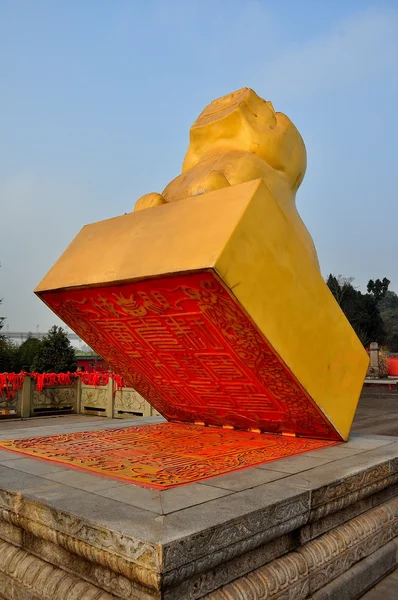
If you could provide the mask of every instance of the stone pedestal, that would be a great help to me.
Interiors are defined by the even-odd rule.
[[[352,435],[348,443],[281,460],[164,491],[143,488],[5,451],[0,451],[0,596],[6,599],[57,600],[165,599],[170,600],[236,600],[357,598],[396,566],[398,545],[398,437]],[[50,432],[37,426],[35,435],[66,433],[80,429],[63,423]],[[138,420],[100,422],[93,427],[99,429],[136,425]],[[27,436],[27,432],[22,429],[9,437]],[[159,422],[159,417],[144,419],[139,422]]]

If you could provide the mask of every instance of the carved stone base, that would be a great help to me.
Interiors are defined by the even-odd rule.
[[[0,470],[0,600],[197,600],[204,597],[210,600],[352,600],[358,598],[396,566],[398,547],[398,440],[381,436],[354,436],[347,444],[318,451],[253,468],[164,491],[150,490],[71,470],[2,451]],[[127,419],[116,426],[131,426]]]
[[[302,546],[280,558],[223,587],[206,597],[210,600],[245,600],[252,597],[255,589],[254,597],[260,599],[275,599],[293,598],[299,600],[311,597],[318,592],[316,597],[321,598],[330,597],[319,591],[334,580],[345,575],[363,559],[384,548],[387,554],[387,560],[382,561],[382,568],[388,565],[384,573],[395,568],[398,545],[398,498],[394,498],[381,506],[374,508]],[[375,581],[365,580],[366,584],[363,589],[357,589],[355,594],[346,593],[346,598],[356,598],[358,591],[363,592]],[[380,578],[380,570],[376,571],[376,581]],[[370,567],[373,563],[371,557],[368,562]]]

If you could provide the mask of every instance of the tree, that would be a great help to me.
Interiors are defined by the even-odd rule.
[[[370,279],[367,285],[367,289],[368,293],[372,295],[378,304],[383,299],[388,291],[388,289],[390,282],[387,278],[383,278],[383,280],[377,279],[374,281]]]
[[[388,290],[380,303],[380,312],[386,332],[386,337],[385,342],[388,348],[392,352],[398,352],[398,295],[394,292]]]
[[[347,295],[352,295],[352,290],[356,291],[352,284],[354,280],[354,277],[346,278],[341,275],[335,276],[334,277],[331,273],[326,283],[340,306],[342,305],[343,301],[347,299]]]
[[[327,285],[355,331],[365,347],[371,342],[376,341],[383,344],[386,337],[386,332],[381,314],[380,315],[379,305],[387,292],[390,281],[386,278],[373,280],[368,281],[367,293],[363,294],[352,285],[354,279],[340,276],[336,277],[330,274],[327,281]]]
[[[42,345],[42,341],[39,339],[32,336],[32,334],[29,334],[27,339],[18,347],[16,355],[17,369],[19,371],[31,371],[36,359]]]
[[[18,370],[18,366],[17,353],[18,349],[16,345],[5,337],[6,336],[0,335],[0,373],[9,372],[14,372]]]
[[[9,372],[14,372],[18,370],[17,363],[17,349],[16,345],[11,342],[6,338],[3,338],[0,342],[0,373]]]
[[[53,326],[49,331],[46,337],[43,338],[41,345],[32,366],[32,370],[42,373],[56,372],[55,373],[76,371],[77,367],[74,350],[65,332],[61,327]]]

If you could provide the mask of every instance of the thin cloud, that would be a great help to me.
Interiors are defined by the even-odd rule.
[[[355,15],[342,21],[328,33],[314,38],[303,44],[292,46],[285,52],[281,54],[268,66],[266,75],[267,89],[277,89],[280,94],[286,93],[303,98],[325,93],[329,90],[354,85],[365,79],[397,67],[398,63],[398,10],[369,10]]]

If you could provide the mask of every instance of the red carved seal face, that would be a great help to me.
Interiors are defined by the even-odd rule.
[[[339,436],[267,341],[212,271],[196,273],[101,287],[41,293],[41,297],[60,318],[66,323],[91,347],[96,351],[133,387],[157,410],[170,421],[234,427],[243,430],[258,429],[264,432],[286,432],[319,439],[340,440]]]

